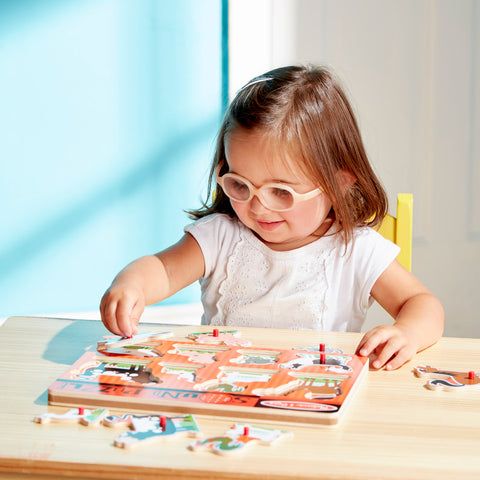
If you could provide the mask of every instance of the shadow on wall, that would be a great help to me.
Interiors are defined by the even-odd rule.
[[[119,178],[112,180],[97,191],[92,193],[87,197],[81,198],[79,202],[57,213],[50,218],[46,215],[42,223],[30,232],[20,238],[16,238],[14,244],[0,252],[0,269],[4,280],[19,269],[28,268],[35,258],[43,255],[45,251],[53,249],[66,238],[83,228],[84,224],[91,222],[92,218],[102,216],[106,210],[146,187],[154,187],[165,178],[171,168],[167,159],[178,159],[174,167],[183,170],[188,166],[189,157],[183,154],[211,133],[218,125],[217,117],[208,124],[201,126],[194,131],[186,132],[181,138],[172,139],[170,143],[164,146],[163,150],[142,161],[137,161],[140,165],[131,171],[127,171]],[[202,194],[198,185],[198,198]],[[206,160],[205,167],[209,166]]]
[[[49,1],[18,0],[0,3],[0,159],[0,316],[92,310],[97,308],[101,296],[118,270],[136,257],[158,251],[179,239],[188,220],[183,211],[200,206],[201,188],[212,156],[214,140],[222,116],[221,0],[197,0],[119,2],[111,0]],[[198,289],[188,289],[170,302],[198,302]]]

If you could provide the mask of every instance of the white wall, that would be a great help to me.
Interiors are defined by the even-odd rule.
[[[480,337],[480,313],[474,300],[480,291],[478,280],[480,269],[480,3],[476,0],[451,1],[439,0],[230,0],[230,70],[231,92],[235,91],[252,77],[277,66],[300,63],[316,63],[330,65],[343,80],[356,111],[370,158],[389,192],[391,213],[395,214],[395,197],[398,192],[414,193],[414,232],[413,273],[441,299],[447,314],[446,335]],[[373,308],[365,327],[389,320],[381,309]]]

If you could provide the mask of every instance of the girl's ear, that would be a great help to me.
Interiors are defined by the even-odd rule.
[[[336,174],[338,183],[341,188],[343,194],[345,194],[354,184],[357,180],[357,179],[353,173],[347,170],[339,170]]]

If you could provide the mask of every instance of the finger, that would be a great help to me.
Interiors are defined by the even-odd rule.
[[[404,341],[401,342],[397,339],[392,339],[385,343],[383,348],[380,352],[377,358],[372,362],[372,367],[376,369],[383,367],[387,362],[391,360],[394,355],[398,354],[399,350],[404,347]]]
[[[137,327],[144,309],[144,305],[142,301],[137,301],[134,306],[132,310],[130,318],[133,331],[134,335],[138,333],[138,329]]]
[[[387,370],[394,370],[399,368],[407,362],[413,358],[414,354],[406,348],[402,348],[389,362],[386,363],[385,368]]]
[[[99,310],[102,322],[103,322],[105,313],[105,295],[103,295],[99,306]]]
[[[137,330],[136,325],[139,318],[134,312],[135,306],[138,300],[131,297],[123,297],[118,303],[116,313],[116,320],[118,328],[123,336],[127,337],[131,337]]]
[[[372,351],[371,344],[372,344],[371,340],[373,333],[372,331],[368,331],[363,337],[359,343],[355,352],[357,355],[366,356],[370,355],[371,351]]]
[[[357,351],[360,356],[368,356],[372,354],[379,345],[381,345],[387,341],[389,337],[384,330],[372,330],[365,335],[357,348]]]
[[[117,335],[123,335],[118,325],[116,315],[117,305],[117,301],[111,301],[105,300],[101,306],[101,315],[102,321],[106,328],[111,332]]]
[[[106,292],[102,297],[99,307],[99,308],[101,319],[105,326],[107,326],[106,321],[107,309],[108,303],[107,296],[108,298],[108,293]]]
[[[361,340],[357,346],[355,353],[355,354],[363,356],[367,356],[368,353],[365,347],[364,346],[367,340],[367,333]]]

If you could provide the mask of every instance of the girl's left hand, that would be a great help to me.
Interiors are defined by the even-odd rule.
[[[356,355],[365,356],[375,355],[376,357],[371,364],[373,368],[378,369],[383,367],[387,370],[397,369],[414,357],[418,350],[418,346],[408,333],[408,329],[404,329],[399,325],[383,325],[374,328],[365,334],[357,348]]]

